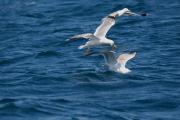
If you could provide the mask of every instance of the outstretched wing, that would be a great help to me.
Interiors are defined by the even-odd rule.
[[[119,10],[108,15],[107,17],[103,18],[102,22],[97,28],[94,34],[96,36],[100,38],[101,38],[105,37],[110,28],[115,24],[115,19],[117,16],[121,16],[123,14],[127,11],[129,10],[127,8],[123,8],[125,9]]]
[[[119,10],[114,12],[108,15],[111,16],[115,17],[123,15],[125,12],[130,11],[126,8]]]
[[[96,37],[100,38],[104,38],[109,30],[115,23],[115,18],[110,17],[107,17],[103,18],[102,22],[97,28],[94,34]]]
[[[68,42],[73,40],[82,38],[87,39],[94,37],[95,36],[91,33],[87,33],[83,34],[75,35],[70,38],[66,40]]]
[[[122,54],[117,58],[117,62],[121,64],[121,66],[125,66],[128,60],[129,60],[135,57],[136,53],[137,52],[132,52],[134,53],[128,53]]]
[[[123,8],[125,9],[119,10],[108,15],[111,16],[115,17],[120,16],[124,14],[130,16],[142,16],[138,14],[130,11],[128,8]]]
[[[102,52],[103,55],[105,60],[106,64],[111,65],[113,65],[117,63],[116,58],[114,54],[116,52],[112,51],[105,51],[107,52]]]

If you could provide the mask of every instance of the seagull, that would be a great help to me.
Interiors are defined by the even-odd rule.
[[[106,65],[109,67],[109,70],[120,73],[125,74],[129,73],[130,71],[131,73],[131,70],[127,68],[126,67],[126,63],[131,59],[135,57],[136,53],[136,52],[125,53],[120,55],[120,56],[117,57],[113,54],[116,52],[112,51],[106,51],[102,52],[99,52],[98,54],[103,55],[105,60]],[[95,52],[88,55],[96,54],[98,53],[96,52]]]
[[[110,45],[112,48],[113,51],[116,47],[116,46],[113,40],[106,38],[106,35],[109,30],[115,23],[115,18],[117,18],[119,16],[125,15],[132,16],[132,15],[136,16],[140,16],[141,15],[132,12],[127,8],[123,8],[125,9],[119,10],[110,14],[104,18],[102,19],[102,23],[97,27],[94,33],[95,34],[89,33],[81,34],[73,36],[69,39],[65,41],[71,41],[71,40],[83,38],[89,40],[83,45],[81,45],[77,48],[82,49],[87,48],[86,52],[87,54],[90,50],[90,47],[103,44],[108,45]]]

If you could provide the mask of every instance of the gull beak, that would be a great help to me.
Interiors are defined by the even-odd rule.
[[[114,51],[117,47],[114,43],[112,46],[112,50]]]
[[[125,14],[129,16],[142,16],[138,14],[130,11],[127,11]]]

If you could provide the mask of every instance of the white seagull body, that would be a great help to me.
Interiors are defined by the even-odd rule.
[[[90,47],[93,46],[104,44],[106,44],[112,46],[112,48],[115,48],[116,47],[113,40],[106,38],[106,35],[109,30],[115,23],[115,18],[118,16],[120,16],[124,14],[131,15],[138,15],[138,14],[130,12],[131,11],[126,8],[125,8],[121,10],[119,10],[110,14],[104,18],[103,18],[102,22],[97,28],[94,33],[95,34],[89,33],[88,33],[77,35],[74,36],[67,40],[69,41],[75,39],[84,38],[90,40],[88,41],[83,45],[79,46],[79,50],[80,49],[88,48],[88,51]]]
[[[116,72],[125,74],[130,72],[131,70],[130,71],[127,67],[126,69],[126,65],[127,61],[135,57],[136,53],[137,52],[129,53],[121,54],[120,56],[116,58],[113,51],[106,51],[108,52],[103,52],[101,53],[104,57],[106,64],[109,68],[111,71],[115,71]]]

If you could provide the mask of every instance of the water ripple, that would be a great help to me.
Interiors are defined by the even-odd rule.
[[[65,1],[52,0],[52,1],[45,0],[41,1],[31,0],[27,1],[15,0],[7,0],[5,1],[0,1],[0,28],[1,26],[0,35],[0,67],[0,116],[1,120],[8,120],[12,119],[21,120],[30,120],[34,119],[43,120],[85,120],[89,119],[110,120],[176,120],[180,117],[179,110],[180,97],[179,96],[180,90],[179,73],[180,75],[179,54],[180,53],[179,46],[179,22],[180,17],[178,13],[180,4],[178,0],[170,1],[136,1],[132,0],[124,1],[109,1],[105,0],[99,1],[82,0],[78,1],[71,0]],[[125,75],[109,71],[105,64],[102,56],[93,56],[87,57],[83,56],[83,51],[76,48],[81,44],[85,44],[86,40],[81,40],[70,43],[64,41],[74,35],[89,32],[93,33],[96,28],[100,23],[102,18],[108,14],[125,7],[129,8],[132,11],[139,13],[147,12],[149,15],[145,17],[131,17],[123,16],[118,18],[115,26],[108,32],[107,37],[114,40],[118,47],[117,52],[117,56],[123,52],[136,51],[137,55],[133,60],[128,62],[127,67],[131,69],[131,73]],[[93,50],[100,50],[96,48]]]

